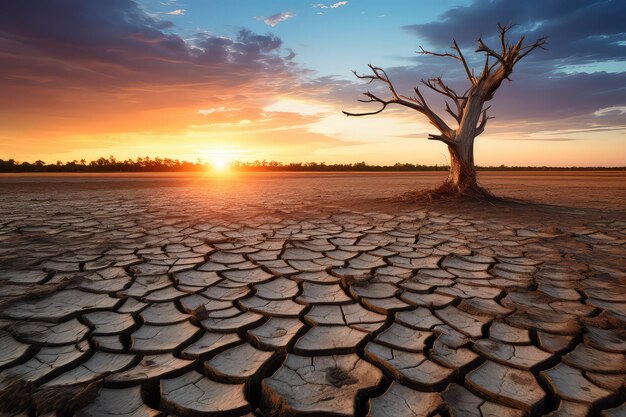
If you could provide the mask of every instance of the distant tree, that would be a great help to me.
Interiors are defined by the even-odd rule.
[[[525,36],[521,36],[515,44],[509,41],[507,33],[513,25],[498,26],[500,45],[500,52],[488,47],[480,37],[477,41],[478,45],[476,52],[484,53],[485,59],[483,68],[479,75],[475,75],[454,38],[451,47],[454,52],[438,53],[427,51],[421,48],[421,54],[453,58],[462,64],[469,86],[464,93],[458,94],[438,77],[420,81],[424,86],[445,97],[445,110],[457,124],[457,128],[451,128],[444,120],[429,107],[419,87],[414,88],[415,96],[410,97],[399,94],[384,70],[379,67],[369,65],[373,75],[360,75],[354,72],[357,77],[372,82],[381,82],[386,85],[391,95],[387,100],[369,91],[363,94],[368,98],[360,101],[366,103],[379,103],[382,107],[376,111],[360,113],[342,112],[348,116],[366,116],[380,113],[392,104],[402,105],[425,115],[433,126],[438,130],[440,134],[430,134],[428,139],[440,141],[447,145],[450,155],[450,165],[448,177],[442,186],[434,191],[434,195],[461,195],[488,196],[487,192],[478,185],[474,160],[474,142],[477,136],[483,133],[490,118],[487,113],[490,107],[484,105],[492,99],[496,91],[505,79],[509,79],[515,65],[522,59],[537,48],[543,49],[547,39],[541,38],[529,45],[524,45]],[[453,103],[454,109],[449,105],[448,100]]]

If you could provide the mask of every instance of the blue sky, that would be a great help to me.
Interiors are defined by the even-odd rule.
[[[352,75],[351,70],[366,63],[377,62],[387,65],[404,65],[418,47],[418,39],[401,27],[408,25],[433,21],[444,11],[469,2],[444,0],[436,1],[414,0],[353,0],[331,8],[331,6],[341,2],[316,3],[308,1],[287,0],[277,1],[240,0],[234,1],[204,0],[183,0],[171,1],[145,0],[140,2],[147,11],[165,17],[175,23],[175,31],[190,36],[200,30],[209,30],[216,35],[233,36],[240,28],[248,28],[257,33],[272,32],[282,39],[285,47],[297,52],[297,61],[305,64],[307,68],[318,71],[320,75],[336,75],[348,78]],[[281,13],[290,13],[294,15],[272,27],[263,22],[265,18]],[[177,10],[185,10],[178,15],[166,15]]]
[[[307,1],[283,0],[256,1],[252,0],[223,1],[214,0],[139,0],[140,5],[149,13],[157,17],[173,21],[172,31],[190,39],[198,32],[207,31],[215,35],[232,37],[243,27],[258,33],[270,32],[278,36],[286,49],[297,51],[297,61],[316,71],[321,75],[350,76],[352,67],[364,63],[376,62],[380,65],[391,66],[401,66],[414,57],[418,46],[433,47],[432,42],[409,31],[407,27],[436,21],[447,12],[459,8],[472,6],[472,0],[441,0],[437,1],[415,0],[359,0],[319,3]],[[626,67],[623,56],[619,59],[599,59],[587,64],[565,63],[560,69],[566,72],[623,72]],[[492,33],[494,28],[476,25],[475,34]],[[264,21],[269,17],[283,15],[285,20],[278,20],[270,25]],[[450,39],[456,34],[451,26],[448,33]],[[516,23],[516,16],[511,14],[508,21]],[[594,3],[612,3],[609,1],[598,1]],[[586,3],[573,0],[571,3]],[[587,2],[589,6],[595,2]]]
[[[354,77],[350,71],[366,72],[368,63],[384,67],[400,93],[410,94],[421,79],[440,76],[454,88],[466,88],[463,69],[453,60],[415,54],[420,45],[437,52],[445,51],[455,36],[471,64],[480,69],[484,56],[474,53],[477,36],[497,48],[496,23],[517,23],[509,33],[513,41],[524,35],[528,42],[547,35],[547,51],[537,50],[516,65],[510,81],[503,84],[491,102],[491,119],[476,143],[476,163],[484,165],[626,166],[626,2],[622,0],[490,0],[438,1],[408,0],[315,2],[291,0],[57,0],[53,1],[19,0],[0,4],[0,89],[9,100],[0,101],[0,158],[67,160],[113,155],[119,158],[143,156],[166,156],[190,160],[213,158],[292,161],[447,164],[446,148],[425,138],[434,130],[420,114],[407,109],[391,107],[383,113],[368,118],[346,118],[341,110],[374,110],[356,101],[370,87]],[[440,97],[427,95],[432,107],[446,117]]]

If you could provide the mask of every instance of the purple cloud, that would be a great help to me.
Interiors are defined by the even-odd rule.
[[[295,14],[289,11],[284,11],[286,12],[282,12],[274,14],[264,19],[264,23],[272,27],[274,27],[281,22],[282,22],[291,18],[295,17]]]

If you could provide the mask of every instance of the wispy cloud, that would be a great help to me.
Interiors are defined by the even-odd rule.
[[[326,4],[318,3],[311,6],[314,8],[329,9],[335,9],[345,5],[348,4],[348,1],[341,1],[328,5],[324,5]]]
[[[268,17],[264,19],[264,23],[272,27],[274,27],[279,23],[283,21],[287,20],[295,16],[295,14],[289,11],[284,11],[286,12],[277,13]]]
[[[177,9],[167,13],[165,14],[172,15],[185,15],[186,13],[186,9]]]
[[[212,108],[198,109],[196,113],[206,116],[214,113],[218,113],[229,112],[237,110],[237,109],[220,106],[221,107]]]
[[[606,107],[598,110],[594,112],[594,116],[600,117],[604,116],[615,115],[620,116],[624,114],[626,114],[626,106],[613,106],[609,107]]]
[[[287,99],[281,99],[263,108],[263,111],[268,112],[277,112],[296,113],[304,116],[308,116],[332,112],[330,107],[304,101],[299,101]]]

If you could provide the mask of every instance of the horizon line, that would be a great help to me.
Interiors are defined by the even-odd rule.
[[[34,162],[20,161],[10,158],[6,160],[0,158],[0,173],[39,172],[173,172],[188,172],[206,170],[212,170],[214,164],[199,158],[194,162],[185,160],[157,157],[142,157],[119,159],[112,156],[108,158],[100,157],[89,162],[85,159],[68,161],[64,162],[59,160],[55,163],[47,163],[41,159]],[[450,165],[429,165],[416,163],[398,162],[391,164],[372,164],[362,161],[347,163],[305,162],[285,162],[270,160],[258,160],[246,162],[237,160],[227,162],[229,168],[240,171],[388,171],[443,171],[448,169]],[[626,166],[564,166],[530,165],[526,166],[501,164],[497,166],[492,165],[476,166],[477,170],[626,170]]]

